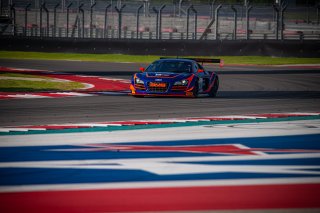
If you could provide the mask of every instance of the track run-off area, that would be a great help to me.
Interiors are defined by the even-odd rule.
[[[92,96],[54,98],[6,99],[0,100],[0,212],[176,212],[209,212],[214,211],[221,212],[318,212],[320,208],[320,120],[320,69],[318,65],[305,66],[226,66],[224,69],[209,65],[208,70],[217,70],[220,78],[220,89],[217,98],[200,97],[196,98],[135,98],[123,93],[100,92]],[[0,59],[0,66],[24,69],[48,70],[86,76],[100,76],[104,78],[129,80],[132,73],[146,64],[60,61],[10,60]]]

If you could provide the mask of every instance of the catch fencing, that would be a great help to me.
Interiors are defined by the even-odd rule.
[[[168,1],[164,4],[156,4],[152,0],[136,1],[88,1],[74,1],[48,0],[42,4],[40,0],[33,1],[17,0],[7,1],[1,0],[1,25],[0,32],[2,36],[6,35],[25,37],[83,38],[100,39],[161,39],[198,40],[249,40],[253,39],[292,40],[320,40],[319,5],[307,5],[298,7],[283,0],[276,4],[255,4],[248,1],[244,4],[238,4],[230,5],[222,3],[225,1],[210,1],[206,4],[201,4],[191,1]]]

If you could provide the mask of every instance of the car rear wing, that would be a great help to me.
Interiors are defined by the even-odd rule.
[[[202,58],[177,58],[180,59],[186,59],[196,61],[198,63],[219,63],[219,66],[222,67],[224,66],[224,61],[222,59],[218,59]],[[172,59],[174,58],[164,57],[160,57],[160,59]]]

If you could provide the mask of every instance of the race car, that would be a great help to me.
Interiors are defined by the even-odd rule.
[[[149,65],[146,69],[141,66],[139,73],[135,73],[132,77],[130,86],[131,94],[136,97],[151,96],[172,96],[193,97],[197,97],[201,94],[206,94],[212,97],[216,97],[219,86],[219,79],[217,73],[207,71],[202,67],[203,63],[222,63],[222,60],[218,59],[196,58],[160,58]]]

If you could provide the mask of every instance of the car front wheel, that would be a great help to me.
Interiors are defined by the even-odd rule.
[[[193,95],[194,98],[198,97],[199,89],[199,87],[198,82],[196,82],[192,91]]]
[[[217,95],[218,90],[219,86],[219,81],[218,77],[215,81],[214,85],[213,86],[209,92],[209,96],[212,97],[216,97]]]

